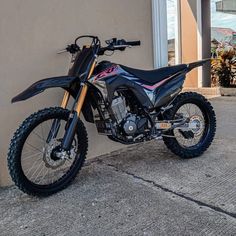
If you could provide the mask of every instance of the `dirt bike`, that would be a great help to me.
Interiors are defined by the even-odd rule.
[[[8,165],[10,174],[15,184],[25,193],[38,196],[46,196],[57,192],[67,187],[76,176],[84,163],[88,148],[88,141],[86,129],[80,118],[81,112],[87,122],[95,123],[98,133],[107,136],[110,140],[124,144],[132,144],[157,139],[163,139],[166,146],[175,154],[183,158],[191,158],[200,156],[210,145],[213,140],[216,129],[216,120],[214,111],[210,103],[202,95],[191,92],[180,93],[182,89],[186,74],[196,67],[201,66],[209,60],[207,59],[187,64],[182,64],[148,71],[136,69],[106,61],[97,62],[99,56],[119,50],[123,52],[126,48],[140,45],[140,41],[134,41],[128,42],[123,39],[119,40],[115,38],[106,41],[107,46],[102,47],[99,38],[95,36],[86,35],[76,38],[75,42],[58,53],[69,52],[72,56],[72,63],[67,76],[56,77],[40,80],[12,99],[13,103],[28,99],[50,88],[60,87],[65,90],[64,96],[60,107],[45,108],[29,116],[16,131],[10,145],[8,156]],[[78,41],[85,37],[91,44],[80,47]],[[72,107],[67,110],[69,98],[74,98]]]

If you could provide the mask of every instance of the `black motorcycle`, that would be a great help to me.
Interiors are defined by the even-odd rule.
[[[201,66],[209,60],[207,59],[188,64],[184,64],[147,71],[132,68],[106,61],[97,62],[98,56],[110,54],[117,50],[123,51],[128,47],[139,46],[141,41],[134,41],[130,42],[114,38],[106,41],[107,47],[102,47],[99,37],[87,35],[78,37],[73,44],[68,45],[66,49],[60,52],[68,52],[72,54],[72,65],[67,76],[48,78],[37,82],[12,99],[13,103],[31,98],[49,88],[59,87],[65,90],[64,96],[60,107],[46,108],[33,114],[26,119],[15,133],[10,145],[8,156],[8,165],[12,179],[22,191],[31,195],[46,196],[54,193],[68,186],[80,170],[86,158],[88,143],[86,128],[80,119],[81,111],[87,122],[95,123],[98,133],[105,135],[112,141],[124,144],[132,144],[157,139],[162,139],[167,147],[175,154],[183,158],[191,158],[200,156],[210,145],[213,140],[216,129],[216,120],[214,111],[210,103],[203,96],[193,92],[181,93],[186,74],[196,67]],[[91,40],[89,45],[81,46],[77,43],[82,37]],[[71,96],[74,100],[72,107],[68,110],[68,102]]]

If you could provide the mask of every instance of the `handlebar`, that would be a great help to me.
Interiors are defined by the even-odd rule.
[[[140,46],[141,45],[141,41],[130,41],[125,43],[127,43],[127,45],[134,46]]]
[[[98,55],[104,55],[105,51],[113,51],[117,50],[124,51],[126,47],[139,46],[141,45],[141,41],[127,41],[123,39],[118,40],[115,38],[114,38],[110,40],[106,40],[106,43],[109,45],[106,47],[100,48]]]
[[[108,44],[108,46],[112,47],[113,46],[119,46],[123,45],[130,46],[139,46],[141,45],[141,41],[127,41],[123,39],[120,39],[114,38],[112,39],[104,41]]]
[[[141,41],[127,41],[123,39],[111,38],[113,39],[107,40],[105,41],[108,46],[104,47],[101,47],[100,45],[100,41],[97,37],[93,36],[89,36],[85,35],[86,36],[81,36],[76,39],[74,44],[69,45],[64,49],[56,53],[60,54],[66,52],[70,52],[68,53],[74,54],[80,51],[80,48],[78,44],[77,43],[78,39],[85,37],[93,38],[93,40],[96,39],[95,45],[97,45],[97,42],[99,42],[99,49],[97,53],[99,55],[104,55],[105,51],[113,51],[117,50],[124,51],[126,47],[139,46],[141,45]]]

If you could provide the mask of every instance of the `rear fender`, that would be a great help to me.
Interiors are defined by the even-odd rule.
[[[190,71],[195,68],[201,66],[203,66],[205,63],[210,62],[211,59],[209,58],[210,59],[205,59],[190,63],[187,65],[188,69],[188,71]]]

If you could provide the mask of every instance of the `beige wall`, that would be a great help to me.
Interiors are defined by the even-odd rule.
[[[198,60],[198,48],[197,27],[197,4],[195,0],[180,0],[180,7],[181,15],[180,13],[181,23],[181,33],[182,63],[187,63],[192,62]],[[187,87],[197,88],[198,86],[198,71],[199,70],[195,69],[189,73],[185,82],[184,86]]]
[[[1,82],[0,93],[0,122],[1,126],[0,141],[0,185],[10,184],[6,166],[6,155],[10,139],[13,133],[25,117],[41,108],[59,105],[62,94],[60,90],[50,90],[30,100],[11,105],[10,101],[12,97],[37,80],[58,75],[64,75],[67,73],[69,57],[65,55],[57,55],[56,51],[68,44],[78,35],[85,34],[91,34],[98,35],[102,40],[114,37],[119,37],[131,40],[142,40],[142,46],[130,49],[125,52],[117,53],[112,57],[107,59],[132,66],[150,69],[153,65],[152,52],[151,0],[47,0],[1,0],[0,11],[0,78]],[[101,154],[115,149],[121,146],[108,141],[106,137],[98,136],[93,125],[87,125],[88,129],[90,142],[89,157]]]
[[[181,37],[181,44],[182,52],[181,50],[182,58],[182,62],[187,63],[202,59],[203,58],[211,58],[211,25],[210,14],[211,0],[201,0],[201,2],[194,0],[180,0],[180,5]],[[201,68],[197,68],[190,72],[187,76],[184,86],[190,88],[207,87],[211,87],[211,72],[210,74],[211,66],[209,61]]]

